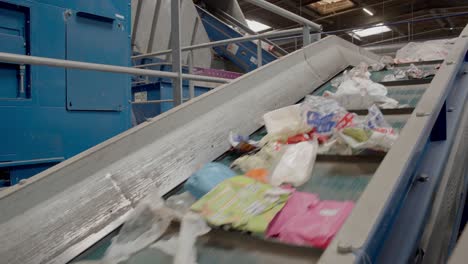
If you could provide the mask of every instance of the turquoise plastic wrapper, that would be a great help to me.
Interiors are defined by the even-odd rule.
[[[200,198],[210,191],[220,183],[226,179],[230,178],[237,175],[237,174],[228,167],[220,163],[213,162],[206,164],[200,169],[190,176],[184,186],[185,190],[189,192],[198,199]]]

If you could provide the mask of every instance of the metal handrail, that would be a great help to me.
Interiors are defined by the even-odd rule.
[[[177,73],[135,68],[131,67],[118,66],[103,64],[92,63],[76,61],[56,59],[42,57],[22,55],[9,53],[0,52],[0,62],[11,63],[16,64],[41,65],[53,67],[68,68],[87,70],[92,70],[105,72],[129,74],[132,75],[139,75],[160,77],[175,78],[180,77]],[[182,79],[220,83],[227,83],[231,80],[222,78],[187,74],[181,74]]]

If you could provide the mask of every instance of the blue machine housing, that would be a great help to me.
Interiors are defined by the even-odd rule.
[[[0,115],[1,119],[0,140],[0,179],[5,185],[14,184],[111,137],[131,127],[131,78],[127,75],[50,67],[7,64],[0,64]],[[131,47],[130,42],[130,0],[82,0],[78,1],[56,0],[0,0],[0,51],[19,54],[125,66],[130,66]]]
[[[257,69],[257,45],[252,41],[245,41],[243,42],[235,43],[228,45],[213,48],[219,56],[226,58],[242,69],[246,72],[249,72]],[[197,9],[208,36],[211,41],[216,41],[234,38],[242,37],[243,35],[203,9],[197,6]],[[262,50],[262,65],[265,65],[277,59],[277,57],[271,53],[265,50]]]

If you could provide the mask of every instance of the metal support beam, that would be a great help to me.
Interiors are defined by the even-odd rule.
[[[262,46],[262,42],[259,38],[257,45],[257,68],[260,68],[261,67],[263,63],[262,52],[263,51]]]
[[[310,44],[311,42],[310,28],[308,26],[304,26],[303,29],[303,47],[304,47]]]
[[[116,66],[112,65],[100,64],[66,60],[54,59],[41,57],[31,56],[0,52],[0,62],[16,64],[36,65],[40,65],[53,67],[68,68],[86,70],[92,70],[104,72],[119,73],[134,75],[150,76],[171,78],[178,77],[177,73],[168,72],[144,69],[139,69],[131,67]],[[182,78],[187,79],[218,83],[227,83],[231,81],[229,79],[187,74],[182,74]]]
[[[180,0],[171,0],[171,22],[172,44],[172,71],[178,76],[175,78],[173,78],[173,91],[174,107],[180,105],[182,102],[182,95],[183,91],[182,80],[181,43],[181,36],[180,13]]]
[[[303,17],[284,9],[268,2],[263,0],[245,0],[245,1],[269,11],[284,17],[305,26],[306,25],[313,29],[317,31],[322,31],[322,26]]]
[[[194,28],[193,28],[191,40],[190,45],[194,45],[197,32],[199,24],[200,21],[198,15],[195,19]],[[191,51],[189,53],[188,63],[189,67],[189,74],[193,74],[194,54],[194,53],[195,52]],[[193,81],[189,80],[189,98],[192,99],[195,97],[195,90]]]

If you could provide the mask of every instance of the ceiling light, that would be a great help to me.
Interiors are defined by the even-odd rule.
[[[362,41],[362,39],[356,34],[352,32],[348,33],[351,37],[360,41]]]
[[[391,29],[387,26],[383,25],[383,23],[378,23],[380,24],[377,24],[373,27],[365,29],[363,29],[353,30],[352,32],[358,36],[362,38],[363,37],[367,37],[373,35],[380,34],[382,33],[391,31]]]
[[[249,28],[256,32],[258,32],[272,28],[269,26],[254,20],[246,20]]]
[[[374,14],[369,10],[365,8],[363,8],[363,11],[367,13],[368,15],[373,16]]]

